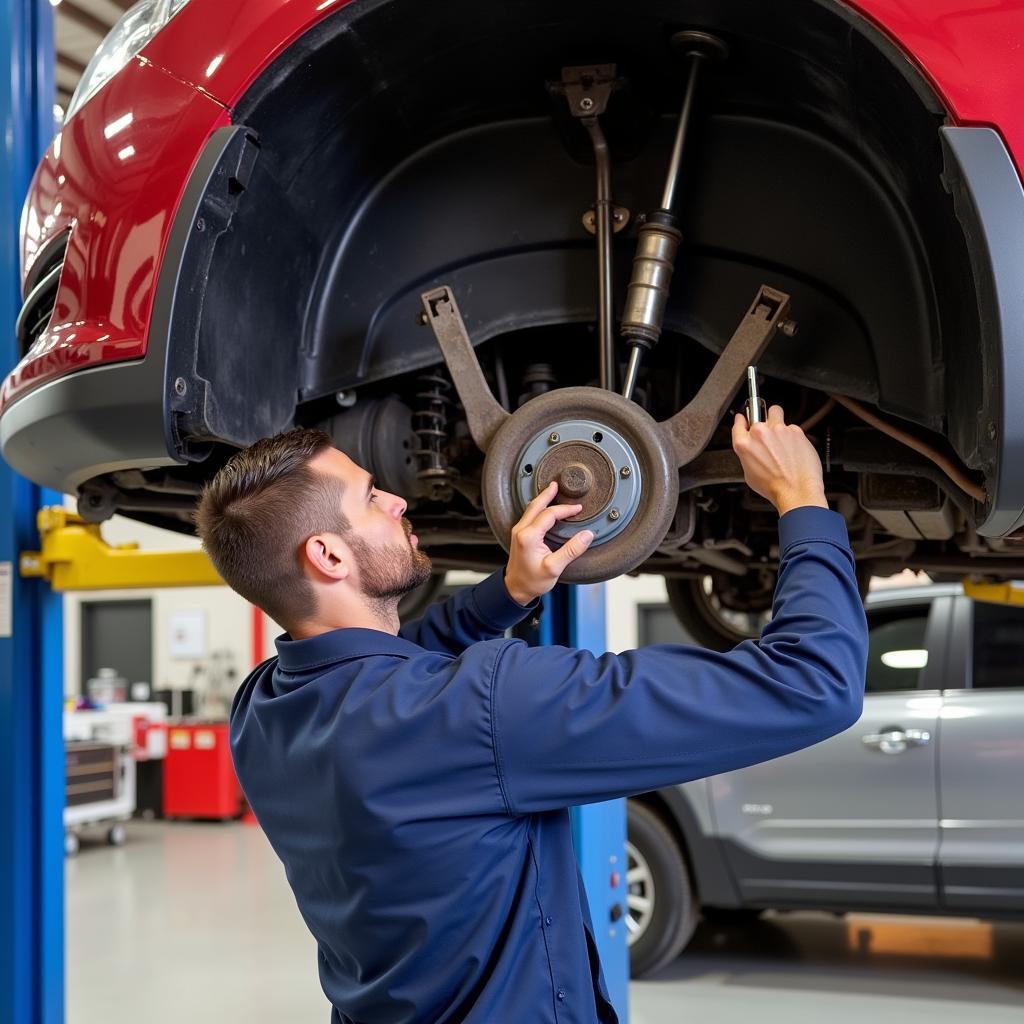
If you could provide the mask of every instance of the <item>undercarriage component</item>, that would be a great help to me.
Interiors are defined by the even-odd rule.
[[[600,387],[614,389],[615,356],[613,334],[612,256],[613,212],[609,147],[598,118],[604,113],[612,91],[619,86],[615,64],[563,68],[561,88],[568,102],[571,115],[580,120],[590,136],[594,154],[596,173],[596,193],[594,216],[598,262],[598,297],[600,353]]]
[[[361,399],[351,408],[334,416],[322,426],[330,435],[335,446],[344,452],[359,465],[372,468],[377,483],[384,491],[411,496],[420,492],[414,455],[418,441],[412,425],[412,411],[395,396]]]
[[[986,490],[969,477],[968,473],[951,459],[923,441],[872,412],[860,403],[846,396],[834,395],[831,398],[877,429],[899,441],[934,462],[956,486],[979,502],[984,503],[986,499]]]
[[[789,296],[764,285],[692,402],[661,424],[631,400],[605,389],[578,387],[558,389],[539,396],[509,415],[494,399],[485,380],[450,288],[442,287],[422,294],[426,322],[431,323],[465,411],[470,434],[486,454],[482,492],[486,516],[499,542],[508,549],[511,531],[528,501],[553,479],[559,483],[558,500],[583,504],[581,514],[562,523],[554,536],[564,542],[581,529],[593,530],[595,537],[587,553],[571,565],[564,577],[567,582],[598,582],[630,570],[650,556],[664,539],[676,515],[680,469],[704,450],[746,375],[746,367],[756,360],[784,321],[789,309]]]
[[[115,480],[99,477],[90,481],[79,490],[77,509],[83,520],[89,523],[102,523],[117,513],[187,513],[190,519],[196,498],[196,492],[184,494],[144,487],[126,488],[119,486]]]
[[[631,398],[635,387],[642,355],[656,344],[660,336],[679,244],[682,236],[678,228],[674,208],[685,144],[699,72],[704,61],[724,59],[729,51],[719,38],[697,30],[675,33],[672,39],[673,46],[684,53],[689,62],[688,77],[660,208],[649,215],[639,233],[636,255],[623,313],[621,332],[631,349],[623,392],[624,397]]]
[[[470,434],[480,450],[486,453],[496,432],[510,415],[494,398],[484,376],[451,290],[445,286],[423,294],[422,299],[424,307],[423,322],[431,326],[463,406]]]
[[[788,317],[790,299],[789,295],[762,285],[752,304],[696,395],[686,407],[660,425],[669,435],[680,467],[687,465],[707,447],[729,404],[746,377],[748,366],[755,363],[778,331],[795,329]]]
[[[414,413],[414,429],[419,443],[413,454],[418,461],[417,479],[423,484],[419,489],[432,500],[446,500],[450,498],[452,474],[444,450],[448,437],[448,411],[452,403],[450,393],[452,385],[444,375],[438,372],[421,375],[418,379],[416,397],[417,407]]]
[[[682,236],[670,213],[657,211],[649,215],[640,232],[624,309],[621,330],[630,347],[630,354],[623,391],[624,398],[631,399],[635,388],[643,353],[655,345],[660,335],[678,248]]]
[[[897,475],[861,474],[859,486],[860,504],[879,524],[882,528],[896,537],[912,539],[947,540],[953,537],[955,530],[955,517],[953,504],[934,482],[920,477]]]

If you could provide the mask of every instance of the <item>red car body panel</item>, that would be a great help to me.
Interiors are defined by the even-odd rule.
[[[988,125],[1000,131],[1024,177],[1024,108],[1019,101],[1024,67],[1021,43],[1024,38],[1024,1],[996,0],[981,5],[959,0],[858,0],[845,4],[879,27],[935,87],[956,124]],[[258,74],[281,52],[318,22],[346,5],[350,0],[220,0],[215,4],[195,3],[186,6],[172,24],[144,51],[150,59],[203,88],[229,106],[234,106]]]
[[[145,353],[155,285],[173,217],[192,167],[212,132],[230,122],[230,110],[270,62],[317,23],[345,6],[348,0],[192,0],[144,50],[75,114],[44,157],[27,198],[23,244],[23,272],[30,274],[34,258],[50,238],[70,229],[68,253],[51,322],[0,390],[0,411],[40,384],[76,369],[141,357]],[[1024,38],[1024,1],[1008,0],[972,5],[961,0],[862,0],[849,6],[878,26],[933,85],[955,124],[987,125],[999,131],[1024,178],[1024,110],[1018,98],[1024,70],[1019,41]],[[130,113],[131,122],[108,138],[105,133]],[[119,156],[133,146],[130,160]]]
[[[215,129],[230,122],[225,107],[138,57],[130,68],[109,82],[55,137],[34,176],[23,217],[22,254],[24,273],[30,274],[35,258],[55,236],[71,231],[52,320],[24,359],[6,379],[0,399],[0,408],[46,381],[72,371],[106,363],[140,358],[144,355],[159,263],[182,191],[202,146]]]
[[[863,0],[847,4],[878,25],[932,84],[956,124],[988,126],[1000,132],[1021,176],[1024,177],[1024,109],[1020,102],[1021,83],[1024,78],[1024,4],[1019,0],[995,0],[981,5],[959,0]]]

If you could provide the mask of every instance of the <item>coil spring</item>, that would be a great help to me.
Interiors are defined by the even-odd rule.
[[[454,404],[450,394],[453,385],[441,372],[434,370],[418,377],[416,396],[417,405],[413,415],[413,429],[419,440],[419,446],[414,453],[419,462],[418,479],[426,481],[436,496],[447,487],[454,475],[449,466],[443,450],[448,438],[448,410]]]

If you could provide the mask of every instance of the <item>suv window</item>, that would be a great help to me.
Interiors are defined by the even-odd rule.
[[[997,688],[1024,687],[1024,607],[974,602],[973,688]]]
[[[869,643],[866,679],[866,693],[879,693],[916,689],[921,671],[927,663],[928,653],[925,644],[925,635],[928,619],[928,606],[917,605],[895,609],[868,611]]]

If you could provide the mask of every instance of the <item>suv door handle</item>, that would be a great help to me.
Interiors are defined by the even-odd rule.
[[[892,729],[880,733],[864,735],[861,740],[865,746],[885,754],[897,754],[905,752],[908,748],[927,745],[931,739],[930,731],[918,729]]]

